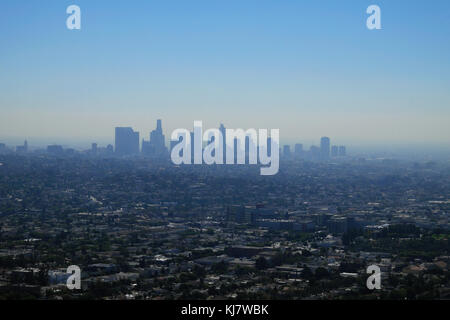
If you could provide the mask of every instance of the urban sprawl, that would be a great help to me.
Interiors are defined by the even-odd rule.
[[[0,143],[0,299],[329,299],[450,299],[450,165],[448,161],[413,160],[353,156],[342,146],[330,145],[330,138],[322,138],[319,146],[304,150],[302,144],[282,147],[279,173],[273,176],[260,176],[258,166],[241,165],[223,166],[204,166],[174,165],[170,160],[171,143],[168,149],[159,119],[156,129],[140,143],[139,134],[131,128],[115,128],[115,146],[99,147],[95,142],[89,150],[79,151],[57,145],[31,150],[27,142],[15,149]],[[367,269],[372,264],[381,268],[381,290],[369,290],[366,285]],[[81,268],[81,290],[69,290],[67,268],[73,264]]]

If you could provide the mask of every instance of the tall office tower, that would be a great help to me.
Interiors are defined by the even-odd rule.
[[[4,143],[0,143],[0,153],[6,152],[7,149],[5,144]]]
[[[91,153],[95,155],[96,155],[98,151],[98,147],[97,143],[92,143],[91,148]]]
[[[131,127],[115,127],[115,151],[117,155],[133,155],[139,153],[139,132],[135,132]]]
[[[223,143],[223,161],[224,165],[226,162],[226,158],[227,150],[229,150],[229,148],[227,148],[226,141],[226,129],[223,124],[220,124],[220,125],[219,129],[222,135]]]
[[[165,154],[167,151],[165,144],[165,137],[162,130],[162,122],[159,118],[157,121],[157,128],[150,133],[150,143],[155,152],[155,155],[159,156]]]
[[[162,121],[163,120],[159,119],[157,121],[157,126],[156,131],[162,134]]]
[[[237,160],[238,148],[240,148],[240,145],[238,145],[238,141],[236,137],[233,141],[233,149],[234,155],[233,160],[235,164],[237,164]]]
[[[321,158],[324,159],[328,159],[330,156],[330,139],[327,137],[322,137],[321,140],[320,144],[320,148]]]
[[[331,149],[331,157],[337,157],[338,155],[338,146],[332,146]]]
[[[346,147],[344,146],[339,146],[338,153],[338,155],[343,157],[346,156]]]
[[[165,137],[162,130],[162,121],[158,119],[157,122],[157,126],[155,130],[151,131],[149,141],[142,140],[142,153],[146,155],[155,156],[160,157],[167,154],[167,149],[165,143]]]
[[[109,154],[113,154],[114,150],[114,147],[110,144],[108,144],[106,148],[106,153]]]
[[[289,157],[291,156],[291,152],[290,147],[289,145],[284,145],[283,149],[283,153],[284,157]]]
[[[27,140],[25,140],[23,145],[21,146],[17,146],[16,148],[16,152],[20,153],[24,153],[28,152],[28,145]]]
[[[141,148],[143,154],[146,155],[154,155],[155,152],[150,143],[150,141],[146,141],[145,139],[142,139],[142,143]]]
[[[294,152],[297,157],[301,156],[303,153],[303,145],[301,144],[295,144],[295,147]]]

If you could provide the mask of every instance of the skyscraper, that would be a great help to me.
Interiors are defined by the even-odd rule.
[[[150,136],[150,140],[148,141],[143,140],[142,145],[142,152],[146,155],[158,156],[159,157],[167,154],[167,149],[165,143],[165,137],[162,130],[162,122],[159,118],[157,121],[157,126],[155,130],[151,131]]]
[[[330,139],[327,137],[323,137],[321,138],[320,147],[320,155],[322,159],[329,159],[330,155]]]
[[[110,144],[108,144],[106,148],[106,153],[109,154],[113,154],[114,150],[114,147]]]
[[[139,132],[135,132],[131,127],[115,127],[115,151],[117,155],[131,155],[139,153]]]
[[[339,146],[338,153],[338,154],[341,158],[341,156],[346,156],[346,147],[344,146]]]
[[[294,150],[295,156],[299,157],[300,156],[303,154],[303,145],[301,144],[295,144],[295,148]]]
[[[17,146],[16,148],[16,152],[21,153],[27,153],[28,151],[28,144],[27,140],[25,140],[23,145],[21,146]]]
[[[222,135],[223,143],[223,163],[226,163],[226,157],[227,151],[231,151],[230,152],[232,151],[228,149],[230,148],[227,148],[226,141],[226,129],[223,124],[220,124],[220,125],[219,129]]]
[[[289,157],[291,156],[291,152],[290,147],[289,145],[284,145],[283,149],[283,153],[284,157]]]
[[[337,157],[338,155],[338,146],[332,146],[331,149],[331,157]]]
[[[165,141],[165,137],[162,130],[162,122],[159,118],[157,121],[157,126],[156,130],[153,130],[150,135],[150,143],[154,149],[157,156],[165,153],[167,150],[166,151]]]
[[[96,143],[92,143],[91,148],[91,153],[94,155],[96,155],[98,151],[98,144]]]

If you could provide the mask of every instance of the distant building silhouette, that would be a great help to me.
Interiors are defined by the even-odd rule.
[[[91,148],[91,153],[94,155],[96,155],[98,151],[98,147],[97,143],[92,143]]]
[[[344,146],[339,146],[338,152],[338,156],[342,157],[346,156],[346,147]]]
[[[332,146],[331,149],[331,157],[337,157],[338,155],[338,146]]]
[[[106,149],[106,153],[108,154],[112,154],[114,151],[114,147],[110,144],[108,145],[107,145]]]
[[[4,143],[0,143],[0,153],[3,153],[7,151],[7,148],[5,144]]]
[[[283,153],[284,157],[289,157],[291,156],[291,152],[290,147],[289,145],[284,145],[283,149]]]
[[[16,152],[21,153],[27,153],[28,151],[28,144],[27,140],[25,140],[23,145],[21,146],[17,146],[16,148]]]
[[[158,119],[157,122],[157,128],[150,133],[150,140],[148,141],[142,140],[142,153],[146,155],[155,156],[159,156],[157,157],[163,156],[167,154],[167,149],[165,143],[165,137],[162,130],[162,121]]]
[[[223,163],[226,163],[226,158],[227,150],[230,148],[227,148],[226,141],[226,129],[223,124],[220,124],[220,125],[219,129],[222,135],[223,143]]]
[[[122,156],[125,155],[133,155],[139,153],[139,132],[135,132],[131,127],[115,127],[115,153]]]
[[[294,153],[296,157],[299,157],[303,155],[303,144],[295,144]]]
[[[321,158],[324,159],[329,159],[330,155],[330,138],[326,137],[322,137],[321,139],[320,146],[320,150]]]

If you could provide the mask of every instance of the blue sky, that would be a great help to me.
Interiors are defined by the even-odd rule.
[[[360,1],[354,0],[334,1],[238,0],[122,1],[81,0],[63,1],[2,0],[0,6],[0,141],[14,141],[27,138],[50,142],[69,141],[89,141],[112,142],[114,126],[132,126],[146,136],[155,125],[157,118],[162,118],[167,137],[172,129],[182,127],[191,128],[194,120],[203,120],[205,127],[218,127],[220,121],[233,128],[279,128],[281,140],[288,143],[318,141],[321,135],[329,135],[335,143],[374,144],[450,144],[450,1]],[[366,8],[373,3],[381,7],[382,30],[369,31],[366,27]],[[80,5],[82,15],[82,30],[66,29],[66,8],[72,4]]]

